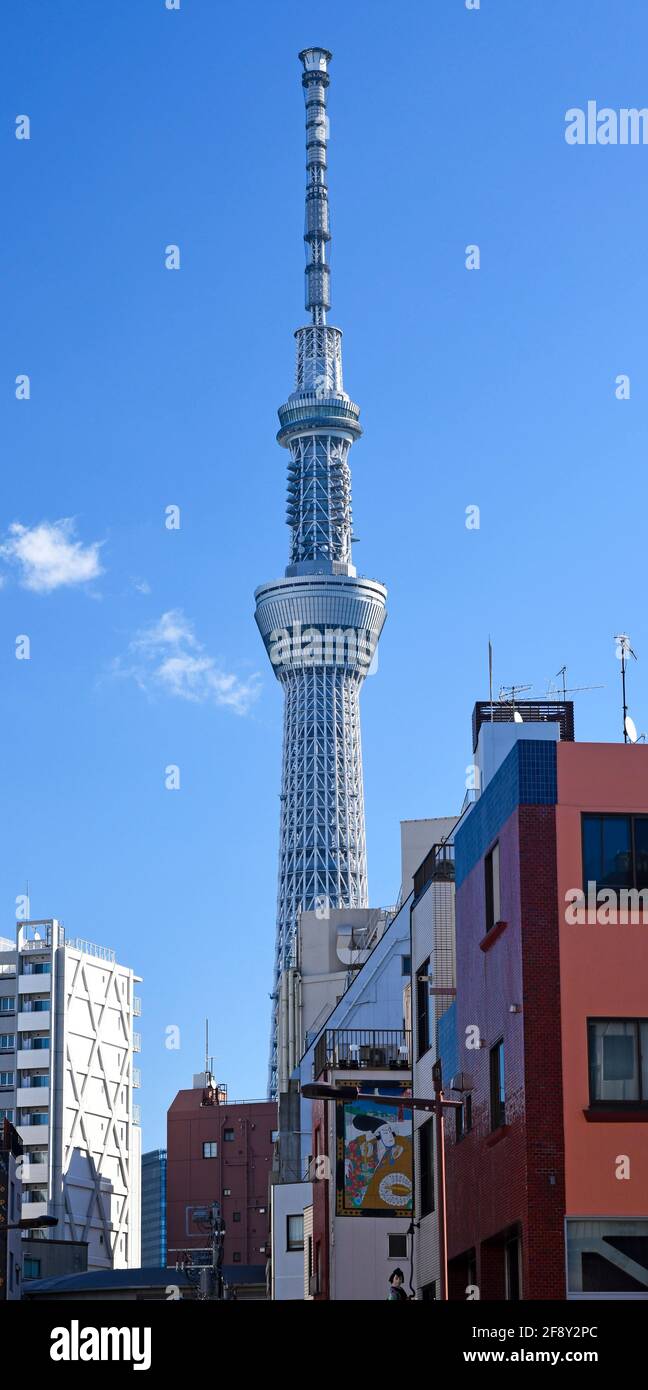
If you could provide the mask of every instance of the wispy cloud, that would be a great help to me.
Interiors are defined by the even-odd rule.
[[[163,691],[172,696],[197,703],[213,703],[231,708],[238,715],[245,715],[260,693],[260,677],[256,673],[244,681],[234,674],[224,671],[196,637],[193,626],[180,609],[167,611],[154,623],[138,632],[130,643],[126,660],[120,660],[114,665],[116,673],[133,677],[141,688],[148,691],[155,689]]]
[[[75,538],[74,518],[65,518],[54,522],[42,522],[30,528],[15,521],[10,527],[6,538],[0,545],[0,558],[18,567],[20,584],[25,588],[40,593],[48,593],[60,587],[87,583],[103,573],[99,558],[101,542],[95,542],[85,545]]]

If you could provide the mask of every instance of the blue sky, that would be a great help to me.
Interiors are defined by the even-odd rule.
[[[610,741],[619,737],[619,676],[612,635],[626,629],[640,658],[630,675],[630,706],[640,730],[648,727],[648,646],[645,611],[646,346],[648,147],[568,147],[564,111],[592,99],[611,108],[648,105],[646,4],[578,0],[532,6],[501,0],[470,13],[461,0],[246,4],[185,0],[171,13],[160,0],[26,0],[5,12],[2,65],[4,326],[1,363],[3,460],[0,642],[3,755],[0,892],[6,935],[28,878],[33,916],[59,915],[69,933],[109,945],[141,974],[144,1145],[164,1142],[166,1105],[202,1062],[204,1016],[209,1015],[217,1072],[237,1097],[264,1094],[275,912],[282,704],[253,621],[253,588],[281,574],[287,561],[284,452],[275,445],[276,409],[293,387],[293,331],[303,320],[303,110],[297,50],[315,42],[334,50],[330,91],[333,321],[345,329],[345,385],[361,407],[365,436],[352,452],[357,568],[389,585],[389,611],[377,671],[362,695],[371,902],[393,902],[399,887],[399,819],[452,813],[462,802],[473,701],[487,694],[487,639],[494,641],[495,684],[530,683],[538,694],[565,662],[570,685],[605,685],[576,699],[577,737]],[[164,246],[180,245],[181,271],[164,269]],[[466,271],[464,247],[480,244],[481,270]],[[14,139],[16,115],[31,116],[31,140]],[[15,400],[15,376],[30,374],[31,399]],[[615,378],[630,375],[630,400],[615,399]],[[180,790],[164,789],[167,765],[180,767]],[[15,659],[16,636],[30,637],[30,660]],[[181,507],[180,530],[165,528],[167,506]],[[465,528],[467,506],[481,507],[480,530]],[[180,1027],[180,1050],[164,1048],[167,1026]]]

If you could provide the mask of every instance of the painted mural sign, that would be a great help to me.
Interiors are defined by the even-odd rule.
[[[412,1129],[411,1112],[394,1102],[388,1103],[377,1098],[337,1104],[337,1158],[336,1211],[338,1215],[404,1215],[412,1212]]]

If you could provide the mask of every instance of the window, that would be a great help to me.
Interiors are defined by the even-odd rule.
[[[430,1000],[429,987],[429,974],[430,960],[428,957],[417,970],[416,987],[417,1035],[417,1054],[419,1059],[430,1049],[430,1027],[429,1004]]]
[[[624,1019],[597,1019],[588,1021],[589,1082],[591,1104],[648,1104],[648,1020]]]
[[[490,931],[501,918],[500,892],[499,843],[496,843],[485,858],[485,890],[486,912],[486,932]]]
[[[49,999],[44,999],[42,1000],[34,1000],[32,1007],[32,1011],[39,1012],[47,1012],[49,1009]]]
[[[46,1126],[48,1123],[48,1114],[46,1113],[35,1112],[30,1115],[29,1123],[33,1125],[42,1126]]]
[[[505,1277],[506,1299],[510,1301],[519,1301],[521,1297],[520,1284],[520,1237],[516,1234],[507,1239],[505,1245]]]
[[[234,1128],[225,1128],[223,1131],[223,1142],[234,1142]]]
[[[286,1247],[288,1251],[300,1251],[304,1249],[304,1221],[303,1214],[287,1215],[287,1245]]]
[[[407,1243],[407,1235],[403,1233],[394,1233],[388,1235],[388,1258],[393,1259],[407,1259],[408,1254]]]
[[[567,1228],[568,1293],[590,1293],[606,1295],[613,1293],[641,1293],[645,1296],[648,1291],[648,1220],[568,1220]]]
[[[458,1142],[472,1129],[472,1096],[468,1092],[463,1099],[463,1105],[455,1110],[456,1134],[456,1141]]]
[[[648,888],[648,816],[602,815],[583,814],[582,819],[583,868],[584,889],[589,882],[594,882],[598,888],[616,888],[637,889]]]
[[[6,1087],[14,1085],[14,1079],[15,1075],[14,1071],[5,1070],[7,1071],[0,1071],[0,1086],[4,1086]]]
[[[16,1034],[0,1034],[0,1050],[9,1050],[13,1051],[15,1048]]]
[[[0,1108],[0,1121],[4,1120],[5,1118],[12,1123],[15,1123],[15,1111],[12,1109]]]
[[[236,1250],[233,1254],[233,1263],[241,1263],[241,1253]]]
[[[505,1124],[505,1091],[504,1068],[504,1043],[501,1039],[490,1051],[490,1112],[491,1130],[495,1130]]]
[[[231,1196],[231,1189],[227,1188],[223,1188],[223,1197],[227,1197]]]
[[[241,1221],[241,1211],[233,1211],[233,1221],[240,1223]]]
[[[434,1119],[428,1119],[419,1130],[419,1170],[420,1192],[420,1217],[422,1218],[434,1211]]]
[[[48,1087],[49,1083],[49,1079],[48,1075],[32,1075],[30,1083],[31,1087]]]
[[[23,1264],[23,1275],[25,1280],[30,1279],[39,1279],[41,1271],[41,1260],[34,1257],[25,1256]]]
[[[411,956],[407,955],[401,956],[401,974],[403,977],[411,975]]]
[[[45,1037],[35,1037],[32,1042],[32,1048],[36,1050],[47,1050],[49,1046],[49,1038]]]
[[[204,1159],[211,1159],[217,1157],[217,1143],[214,1141],[206,1141],[208,1142],[203,1142],[202,1149]]]
[[[15,1012],[15,997],[6,996],[0,998],[0,1012],[8,1013]]]

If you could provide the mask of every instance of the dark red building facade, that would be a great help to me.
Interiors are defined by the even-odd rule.
[[[219,1201],[225,1224],[224,1265],[264,1266],[269,1238],[269,1178],[277,1120],[277,1104],[268,1100],[229,1102],[222,1088],[205,1086],[203,1076],[192,1089],[179,1091],[167,1114],[167,1264],[172,1267],[193,1252],[205,1250],[210,1237],[195,1218],[195,1211]]]

